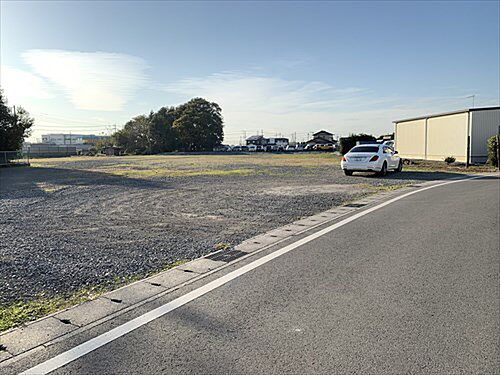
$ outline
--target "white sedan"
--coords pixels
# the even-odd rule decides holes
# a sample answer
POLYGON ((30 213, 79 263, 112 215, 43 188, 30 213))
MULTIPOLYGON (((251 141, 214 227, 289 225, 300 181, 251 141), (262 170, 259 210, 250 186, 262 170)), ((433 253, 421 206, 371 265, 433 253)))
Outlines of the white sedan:
POLYGON ((403 162, 397 154, 399 154, 389 146, 382 144, 366 144, 353 147, 348 153, 343 156, 341 163, 341 167, 346 175, 351 176, 355 171, 364 172, 375 172, 381 176, 385 176, 389 170, 393 171, 400 172, 403 166, 403 162))

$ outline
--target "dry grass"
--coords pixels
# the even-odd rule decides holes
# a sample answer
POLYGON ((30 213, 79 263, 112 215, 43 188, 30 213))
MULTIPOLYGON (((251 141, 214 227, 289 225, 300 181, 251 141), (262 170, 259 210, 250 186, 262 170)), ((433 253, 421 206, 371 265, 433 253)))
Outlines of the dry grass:
POLYGON ((216 154, 212 155, 148 155, 113 157, 88 157, 84 156, 72 157, 35 159, 31 161, 33 167, 72 168, 116 175, 133 178, 170 177, 202 176, 203 175, 212 176, 251 175, 257 173, 257 168, 262 171, 262 167, 300 167, 311 168, 327 166, 340 163, 340 157, 332 154, 321 153, 287 154, 259 154, 225 155, 216 154), (74 162, 78 162, 78 166, 74 167, 74 162))
POLYGON ((105 285, 100 285, 84 288, 76 292, 69 295, 62 295, 50 298, 46 298, 42 296, 36 300, 30 301, 21 301, 4 306, 0 306, 0 332, 16 327, 27 322, 35 320, 42 317, 97 298, 104 293, 125 285, 152 275, 186 263, 189 260, 180 260, 173 263, 167 264, 162 270, 148 274, 116 278, 113 283, 105 285))

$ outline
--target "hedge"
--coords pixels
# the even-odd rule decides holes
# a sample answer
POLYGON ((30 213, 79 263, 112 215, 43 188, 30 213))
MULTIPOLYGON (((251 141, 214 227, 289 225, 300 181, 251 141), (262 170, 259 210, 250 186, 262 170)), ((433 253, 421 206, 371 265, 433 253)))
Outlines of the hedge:
POLYGON ((346 154, 350 149, 356 145, 357 141, 376 141, 376 138, 374 136, 366 134, 353 134, 348 137, 341 137, 339 141, 340 151, 342 155, 346 154))
POLYGON ((497 135, 490 137, 487 142, 488 158, 488 163, 489 163, 494 166, 498 166, 497 152, 497 148, 499 147, 497 140, 497 135))

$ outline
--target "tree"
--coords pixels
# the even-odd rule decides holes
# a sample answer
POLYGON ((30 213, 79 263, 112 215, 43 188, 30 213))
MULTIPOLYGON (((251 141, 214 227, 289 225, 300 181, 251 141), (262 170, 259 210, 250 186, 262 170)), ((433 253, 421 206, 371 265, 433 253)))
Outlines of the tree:
POLYGON ((341 137, 339 141, 341 154, 346 154, 350 149, 356 145, 357 141, 376 141, 376 138, 374 136, 362 133, 360 134, 352 134, 348 137, 341 137))
POLYGON ((221 113, 221 109, 219 105, 201 98, 195 98, 186 103, 177 107, 177 118, 173 124, 173 128, 177 130, 179 139, 180 146, 187 151, 194 151, 211 150, 222 143, 223 137, 223 119, 221 113))
POLYGON ((182 150, 190 151, 211 150, 222 143, 223 135, 223 121, 220 107, 215 103, 211 103, 199 97, 177 107, 162 107, 156 112, 151 111, 148 116, 139 116, 126 123, 124 128, 114 134, 113 138, 116 144, 125 148, 127 153, 155 153, 182 150))
POLYGON ((151 153, 156 153, 175 150, 178 144, 178 138, 177 131, 173 128, 173 124, 176 119, 176 111, 175 107, 163 107, 155 113, 152 110, 149 116, 149 121, 150 133, 152 141, 151 153))
POLYGON ((151 153, 153 143, 150 132, 150 123, 149 118, 143 115, 140 115, 127 122, 122 130, 116 132, 113 136, 114 141, 119 145, 124 147, 125 151, 129 153, 146 154, 151 153))
POLYGON ((30 117, 28 112, 21 107, 18 107, 15 114, 7 105, 6 99, 4 99, 3 93, 0 89, 0 150, 5 151, 15 151, 20 149, 25 138, 29 136, 31 128, 34 123, 34 119, 30 117))
POLYGON ((101 137, 103 138, 93 139, 87 139, 83 141, 86 144, 90 144, 92 148, 96 153, 100 153, 104 151, 107 147, 109 147, 113 146, 113 141, 112 137, 101 137))

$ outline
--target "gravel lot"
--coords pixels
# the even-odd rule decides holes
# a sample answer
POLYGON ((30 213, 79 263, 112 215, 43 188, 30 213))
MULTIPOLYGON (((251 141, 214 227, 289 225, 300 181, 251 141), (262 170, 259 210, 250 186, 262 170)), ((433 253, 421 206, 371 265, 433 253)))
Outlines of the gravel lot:
POLYGON ((415 182, 420 180, 448 177, 452 174, 419 172, 394 174, 381 178, 370 176, 345 177, 339 167, 339 158, 325 154, 299 155, 258 155, 235 156, 229 155, 104 157, 50 159, 35 161, 34 167, 0 169, 0 301, 0 305, 69 293, 88 286, 114 283, 118 279, 157 271, 177 260, 195 258, 213 251, 218 243, 236 244, 255 235, 283 225, 302 217, 314 214, 376 190, 381 186, 415 182))

